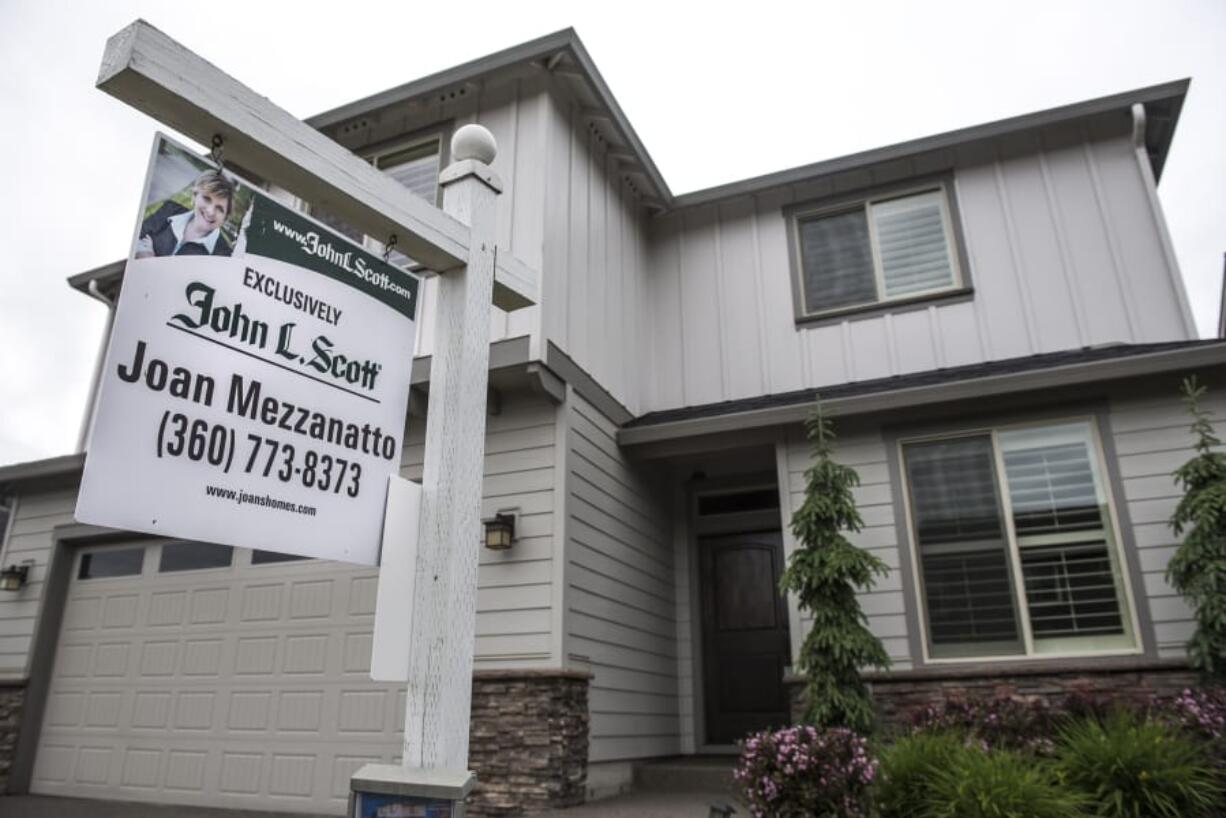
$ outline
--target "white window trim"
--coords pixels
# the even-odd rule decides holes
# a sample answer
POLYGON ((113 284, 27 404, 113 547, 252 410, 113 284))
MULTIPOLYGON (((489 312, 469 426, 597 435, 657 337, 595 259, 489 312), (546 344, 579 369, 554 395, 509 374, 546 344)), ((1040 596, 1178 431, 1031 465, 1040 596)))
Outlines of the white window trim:
POLYGON ((831 205, 798 210, 790 214, 789 219, 792 227, 794 290, 800 309, 796 318, 803 320, 856 312, 884 305, 898 304, 927 299, 938 295, 962 291, 966 287, 961 262, 961 250, 953 224, 950 202, 951 190, 948 181, 940 180, 910 187, 891 189, 885 192, 831 205), (876 227, 870 208, 874 204, 931 192, 939 192, 942 223, 953 279, 949 285, 892 297, 885 295, 884 271, 881 259, 876 227), (806 219, 826 217, 858 210, 864 212, 868 228, 870 249, 874 271, 874 286, 878 295, 874 300, 819 309, 810 309, 804 281, 804 261, 800 225, 806 219))
POLYGON ((1094 416, 1062 416, 1049 419, 973 427, 946 434, 935 433, 897 439, 896 445, 912 585, 915 595, 922 660, 925 665, 952 665, 972 663, 1008 663, 1108 656, 1138 655, 1144 652, 1139 618, 1111 481, 1097 421, 1094 416), (1089 427, 1095 467, 1108 508, 1106 531, 1110 534, 1109 554, 1117 587, 1121 594, 1121 604, 1128 609, 1121 614, 1126 628, 1125 635, 1131 637, 1133 646, 1086 650, 1035 651, 1021 573, 1020 554, 1007 486, 1002 485, 1003 459, 997 435, 1003 431, 1028 428, 1041 428, 1071 423, 1085 423, 1089 427), (928 612, 922 583, 904 449, 907 444, 947 440, 985 435, 991 436, 997 492, 1005 522, 1019 623, 1026 653, 948 657, 933 657, 930 652, 928 612))

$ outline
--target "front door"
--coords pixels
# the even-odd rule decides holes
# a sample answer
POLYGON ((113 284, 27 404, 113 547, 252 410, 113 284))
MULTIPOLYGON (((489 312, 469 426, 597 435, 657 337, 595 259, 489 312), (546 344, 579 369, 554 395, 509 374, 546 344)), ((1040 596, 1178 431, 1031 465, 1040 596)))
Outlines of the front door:
POLYGON ((790 643, 786 605, 778 587, 783 558, 781 532, 775 531, 699 538, 702 615, 706 744, 733 744, 751 732, 789 723, 789 708, 783 677, 790 660, 790 643))

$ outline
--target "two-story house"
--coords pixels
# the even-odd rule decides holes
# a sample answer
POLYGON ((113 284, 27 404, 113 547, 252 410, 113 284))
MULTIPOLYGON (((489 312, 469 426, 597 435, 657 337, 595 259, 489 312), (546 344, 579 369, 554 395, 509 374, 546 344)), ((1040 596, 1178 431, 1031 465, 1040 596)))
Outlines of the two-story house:
MULTIPOLYGON (((1156 191, 1188 83, 1172 82, 843 157, 680 196, 671 192, 573 31, 563 31, 315 116, 312 125, 432 201, 452 131, 470 121, 488 126, 499 143, 499 252, 541 277, 540 305, 494 316, 483 510, 517 515, 513 548, 481 552, 471 758, 482 784, 474 805, 483 814, 517 814, 619 791, 642 759, 729 752, 745 732, 789 719, 792 661, 807 624, 800 610, 776 591, 809 456, 801 425, 818 393, 838 426, 837 457, 860 472, 857 500, 867 527, 855 537, 892 569, 861 601, 894 664, 873 678, 874 693, 887 717, 958 690, 1010 687, 1039 696, 1077 685, 1144 694, 1183 683, 1190 611, 1163 578, 1175 539, 1167 524, 1178 494, 1169 474, 1191 451, 1177 384, 1187 372, 1224 383, 1226 342, 1197 339, 1156 191)), ((10 512, 0 567, 30 563, 27 582, 0 595, 0 706, 14 726, 0 740, 9 791, 334 814, 342 811, 350 774, 364 762, 397 759, 405 692, 368 679, 375 571, 251 550, 170 541, 79 525, 72 517, 82 455, 0 468, 0 487, 10 512)), ((426 288, 403 475, 419 476, 434 320, 426 288)), ((108 303, 119 295, 122 263, 72 277, 71 285, 108 303)), ((327 202, 299 203, 327 220, 327 202)))

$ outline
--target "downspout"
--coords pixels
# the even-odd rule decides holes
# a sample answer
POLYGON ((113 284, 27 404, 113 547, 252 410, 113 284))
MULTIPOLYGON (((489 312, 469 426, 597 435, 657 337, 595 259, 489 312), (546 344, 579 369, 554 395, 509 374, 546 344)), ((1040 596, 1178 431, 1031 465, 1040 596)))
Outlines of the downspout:
POLYGON ((103 332, 96 356, 84 414, 79 433, 75 452, 85 452, 92 429, 98 391, 103 367, 115 316, 115 302, 101 293, 96 280, 92 280, 88 283, 87 294, 104 304, 108 308, 103 332))
MULTIPOLYGON (((1165 219, 1157 195, 1156 182, 1146 146, 1145 140, 1147 125, 1144 105, 1136 102, 1131 109, 1133 123, 1132 136, 1134 150, 1146 195, 1157 231, 1170 282, 1176 297, 1185 327, 1187 340, 1198 339, 1198 333, 1184 286, 1165 219)), ((1177 340, 1173 339, 1144 339, 1149 340, 1177 340)))

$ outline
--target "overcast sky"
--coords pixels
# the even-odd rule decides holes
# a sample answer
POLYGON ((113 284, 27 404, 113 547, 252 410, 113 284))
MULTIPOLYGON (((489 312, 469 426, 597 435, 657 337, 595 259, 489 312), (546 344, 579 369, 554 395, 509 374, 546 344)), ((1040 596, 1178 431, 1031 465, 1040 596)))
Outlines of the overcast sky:
POLYGON ((289 111, 303 117, 567 26, 574 26, 674 194, 896 142, 1183 77, 1193 78, 1159 191, 1201 336, 1214 334, 1226 241, 1226 4, 1223 0, 1060 2, 837 2, 704 4, 683 15, 670 3, 397 2, 289 3, 217 0, 202 3, 0 1, 0 258, 0 465, 72 452, 103 324, 104 307, 67 287, 65 278, 125 255, 153 132, 159 124, 93 88, 105 39, 139 16, 289 111))

